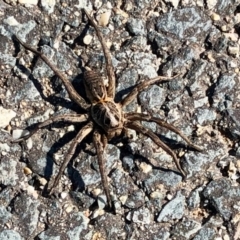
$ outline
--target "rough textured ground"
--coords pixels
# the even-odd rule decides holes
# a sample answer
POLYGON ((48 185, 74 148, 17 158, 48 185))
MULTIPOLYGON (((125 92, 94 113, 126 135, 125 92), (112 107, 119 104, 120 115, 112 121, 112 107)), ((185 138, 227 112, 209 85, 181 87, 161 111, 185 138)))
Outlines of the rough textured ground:
POLYGON ((149 0, 135 1, 59 1, 6 1, 0 0, 0 185, 0 239, 49 239, 53 240, 66 239, 221 239, 240 239, 240 148, 239 144, 240 130, 239 40, 240 28, 240 6, 238 0, 176 1, 154 1, 149 0), (201 153, 188 149, 180 137, 168 130, 159 128, 156 124, 142 123, 151 129, 176 152, 184 169, 188 172, 188 178, 184 183, 171 158, 147 138, 132 131, 127 135, 109 143, 106 154, 110 189, 115 202, 116 213, 104 211, 106 200, 103 192, 94 148, 90 136, 79 147, 74 158, 66 170, 58 187, 59 194, 52 196, 46 195, 46 188, 58 171, 60 162, 64 159, 72 139, 81 125, 55 124, 39 131, 26 142, 12 144, 10 139, 20 137, 23 129, 56 114, 71 112, 82 112, 75 104, 71 103, 66 92, 61 83, 44 63, 31 53, 24 50, 12 37, 16 32, 26 42, 41 49, 69 78, 80 93, 84 95, 82 84, 82 66, 96 68, 104 75, 104 59, 101 47, 93 28, 89 25, 81 10, 84 6, 90 12, 94 10, 96 20, 109 23, 100 30, 105 34, 107 44, 111 50, 117 81, 117 100, 121 99, 139 81, 161 75, 172 75, 182 72, 181 76, 169 82, 153 85, 139 95, 126 111, 148 112, 173 124, 184 132, 196 144, 205 149, 201 153), (112 13, 109 20, 104 18, 105 12, 112 13))

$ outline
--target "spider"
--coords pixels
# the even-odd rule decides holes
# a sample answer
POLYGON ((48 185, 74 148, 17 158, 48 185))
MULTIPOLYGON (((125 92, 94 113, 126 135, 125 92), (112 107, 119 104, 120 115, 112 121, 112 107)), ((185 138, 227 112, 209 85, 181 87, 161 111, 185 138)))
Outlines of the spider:
POLYGON ((107 177, 104 170, 104 150, 109 140, 120 135, 125 129, 132 129, 148 137, 158 146, 168 153, 173 159, 180 174, 184 177, 187 176, 181 167, 178 159, 174 152, 164 143, 159 138, 153 131, 142 126, 139 121, 144 121, 153 122, 174 132, 180 136, 192 148, 201 152, 201 148, 195 145, 178 129, 165 121, 147 114, 139 113, 124 113, 123 108, 132 102, 136 98, 138 94, 149 86, 159 81, 172 79, 179 75, 172 77, 159 76, 139 83, 119 102, 114 102, 115 94, 115 86, 116 80, 110 52, 106 45, 102 34, 94 20, 84 8, 83 10, 89 21, 94 28, 103 50, 106 62, 106 71, 109 83, 107 88, 104 84, 104 81, 96 71, 88 70, 84 70, 84 86, 89 103, 77 93, 72 84, 64 73, 59 70, 43 53, 25 43, 17 36, 15 36, 18 41, 25 49, 29 50, 40 57, 52 70, 61 80, 67 91, 71 100, 77 104, 86 111, 86 114, 69 114, 54 116, 47 120, 38 124, 28 135, 24 136, 16 141, 20 141, 25 140, 31 136, 40 129, 55 122, 86 123, 73 139, 65 159, 61 165, 58 173, 50 190, 50 195, 58 184, 61 176, 75 152, 77 146, 88 134, 92 134, 93 142, 96 150, 103 188, 107 198, 107 204, 112 209, 112 203, 108 185, 107 177))

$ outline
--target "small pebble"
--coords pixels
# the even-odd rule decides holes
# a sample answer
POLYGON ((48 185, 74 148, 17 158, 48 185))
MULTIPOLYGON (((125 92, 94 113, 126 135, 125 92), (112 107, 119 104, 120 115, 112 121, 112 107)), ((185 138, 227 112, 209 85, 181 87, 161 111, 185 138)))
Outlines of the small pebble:
POLYGON ((99 188, 96 188, 92 190, 92 193, 94 197, 96 197, 103 191, 99 188))
POLYGON ((0 143, 0 150, 2 153, 3 156, 3 152, 9 152, 10 150, 10 148, 8 144, 6 143, 0 143))
POLYGON ((74 206, 71 204, 65 204, 64 207, 65 211, 68 213, 72 212, 74 210, 74 206))
POLYGON ((38 4, 38 0, 19 0, 17 1, 21 4, 26 4, 37 5, 38 4))
POLYGON ((47 184, 47 180, 46 179, 42 177, 43 178, 39 178, 38 180, 41 185, 44 186, 47 184))
POLYGON ((17 129, 13 130, 12 134, 12 138, 15 140, 27 135, 28 133, 29 135, 29 131, 20 129, 17 129))
POLYGON ((31 150, 33 146, 33 142, 31 138, 28 138, 26 141, 27 148, 30 150, 30 148, 31 150))
POLYGON ((239 53, 239 47, 238 46, 234 46, 234 47, 229 46, 228 49, 228 53, 233 56, 237 56, 239 53))
POLYGON ((56 2, 55 0, 42 0, 40 1, 42 9, 48 13, 49 14, 53 13, 56 2))
POLYGON ((26 190, 28 194, 32 196, 36 199, 38 199, 38 194, 36 190, 35 191, 34 187, 29 185, 26 190))
POLYGON ((14 118, 16 116, 16 112, 14 112, 14 111, 10 109, 6 109, 2 107, 0 107, 0 128, 4 128, 5 127, 9 124, 13 117, 14 118))
POLYGON ((91 36, 93 35, 86 35, 83 39, 83 41, 85 45, 89 45, 91 42, 93 37, 91 36))
POLYGON ((68 32, 70 29, 70 27, 67 23, 64 27, 64 32, 68 32))
POLYGON ((209 9, 211 9, 215 7, 218 2, 218 0, 210 0, 206 1, 208 8, 209 9))
POLYGON ((109 11, 102 13, 99 18, 98 23, 99 25, 104 27, 108 25, 111 14, 111 12, 109 11))
POLYGON ((143 161, 140 165, 140 169, 143 171, 141 172, 148 173, 152 171, 152 166, 144 162, 143 161))
POLYGON ((32 170, 30 168, 26 167, 23 169, 25 175, 29 175, 32 174, 32 170))
POLYGON ((222 25, 224 26, 221 26, 221 30, 224 32, 228 31, 227 30, 227 26, 226 25, 222 25))
POLYGON ((215 21, 219 21, 220 19, 220 15, 219 15, 215 13, 214 12, 211 16, 212 20, 215 21))
POLYGON ((74 125, 70 125, 70 127, 69 125, 67 129, 68 131, 69 132, 76 130, 75 129, 74 125))
POLYGON ((101 0, 95 0, 94 2, 93 0, 94 7, 97 9, 99 9, 102 5, 103 4, 101 0))
POLYGON ((97 202, 98 202, 99 209, 104 209, 107 203, 107 199, 105 195, 99 195, 98 198, 97 202))
POLYGON ((122 204, 125 204, 128 198, 128 196, 126 195, 122 195, 124 196, 119 197, 119 201, 120 200, 122 204))
POLYGON ((93 212, 92 217, 92 219, 94 219, 98 217, 99 216, 101 216, 106 212, 102 209, 97 209, 93 212))
POLYGON ((6 156, 7 154, 7 152, 3 151, 2 150, 2 154, 1 152, 2 156, 6 156))
POLYGON ((80 16, 80 12, 79 11, 75 11, 74 14, 75 16, 79 17, 80 16))
POLYGON ((152 199, 162 199, 163 198, 163 194, 159 191, 155 191, 151 193, 150 196, 152 199))
POLYGON ((61 193, 61 198, 64 199, 68 196, 68 193, 64 192, 61 193))

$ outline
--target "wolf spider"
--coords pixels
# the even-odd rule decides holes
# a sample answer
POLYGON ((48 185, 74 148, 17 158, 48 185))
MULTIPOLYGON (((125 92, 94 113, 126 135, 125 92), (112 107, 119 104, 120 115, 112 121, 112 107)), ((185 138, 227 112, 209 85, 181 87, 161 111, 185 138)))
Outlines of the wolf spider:
POLYGON ((37 130, 53 123, 61 121, 73 123, 86 123, 78 133, 72 142, 65 159, 61 165, 50 192, 51 193, 58 183, 64 170, 74 154, 77 146, 88 134, 92 133, 94 146, 96 150, 102 183, 110 209, 112 205, 108 184, 107 177, 104 170, 104 150, 109 140, 121 134, 124 129, 132 129, 148 137, 158 146, 168 153, 173 158, 179 172, 185 177, 186 175, 182 168, 176 155, 166 144, 162 142, 154 132, 142 126, 139 121, 154 122, 160 126, 164 127, 176 133, 192 148, 198 151, 202 151, 199 147, 195 145, 179 130, 175 127, 160 119, 143 113, 124 113, 123 108, 129 104, 137 97, 138 93, 142 91, 147 87, 159 81, 172 79, 178 75, 170 78, 168 77, 158 76, 149 80, 141 82, 135 86, 133 90, 129 93, 118 103, 114 102, 115 92, 115 84, 116 80, 111 58, 110 52, 106 45, 102 34, 94 20, 84 8, 86 16, 95 30, 103 50, 106 62, 106 70, 109 83, 106 89, 104 82, 97 72, 88 70, 84 72, 84 85, 87 97, 90 102, 90 104, 76 92, 72 84, 64 73, 59 70, 44 54, 23 42, 19 37, 15 36, 18 41, 25 49, 29 50, 40 57, 52 70, 61 80, 67 91, 71 100, 77 104, 86 111, 86 114, 69 114, 54 116, 47 120, 39 124, 27 135, 15 141, 16 142, 26 139, 33 135, 37 130))

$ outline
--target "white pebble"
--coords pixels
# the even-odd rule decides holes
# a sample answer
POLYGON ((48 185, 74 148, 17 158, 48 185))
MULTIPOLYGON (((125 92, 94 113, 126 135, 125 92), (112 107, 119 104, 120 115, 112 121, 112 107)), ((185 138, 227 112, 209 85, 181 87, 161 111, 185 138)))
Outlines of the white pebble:
POLYGON ((89 45, 91 42, 93 37, 90 35, 86 35, 83 39, 83 41, 85 45, 89 45))
POLYGON ((70 29, 70 27, 67 23, 64 27, 64 32, 68 32, 70 29))
POLYGON ((23 136, 27 136, 25 135, 29 134, 29 131, 20 129, 15 129, 14 131, 13 129, 12 136, 13 139, 18 139, 22 137, 23 136))
POLYGON ((47 180, 44 178, 42 177, 38 179, 39 183, 43 186, 45 186, 47 184, 47 180))
POLYGON ((64 199, 67 197, 68 193, 66 192, 62 192, 61 194, 61 198, 64 199))
POLYGON ((0 107, 0 127, 3 128, 7 126, 12 119, 13 118, 17 115, 16 114, 13 110, 9 109, 5 109, 2 107, 0 107))
POLYGON ((220 15, 219 15, 215 13, 214 12, 211 16, 212 20, 215 21, 219 21, 220 19, 220 15))
POLYGON ((7 143, 0 143, 0 149, 3 155, 3 150, 5 152, 9 152, 10 150, 10 148, 7 143))
POLYGON ((140 165, 140 167, 142 171, 142 172, 147 173, 151 172, 152 170, 152 166, 144 162, 143 161, 140 165))
POLYGON ((107 26, 108 22, 109 24, 110 15, 111 17, 111 12, 109 11, 102 13, 99 18, 98 23, 100 26, 107 26))
POLYGON ((239 47, 237 46, 231 47, 233 46, 229 46, 228 49, 228 53, 233 56, 238 56, 239 52, 239 47))
POLYGON ((44 11, 45 11, 49 14, 53 13, 56 2, 55 0, 41 0, 41 5, 44 11))
POLYGON ((208 0, 207 3, 208 9, 211 9, 215 7, 218 2, 218 0, 208 0))
POLYGON ((37 5, 38 4, 38 0, 19 0, 17 1, 21 4, 26 4, 37 5))

